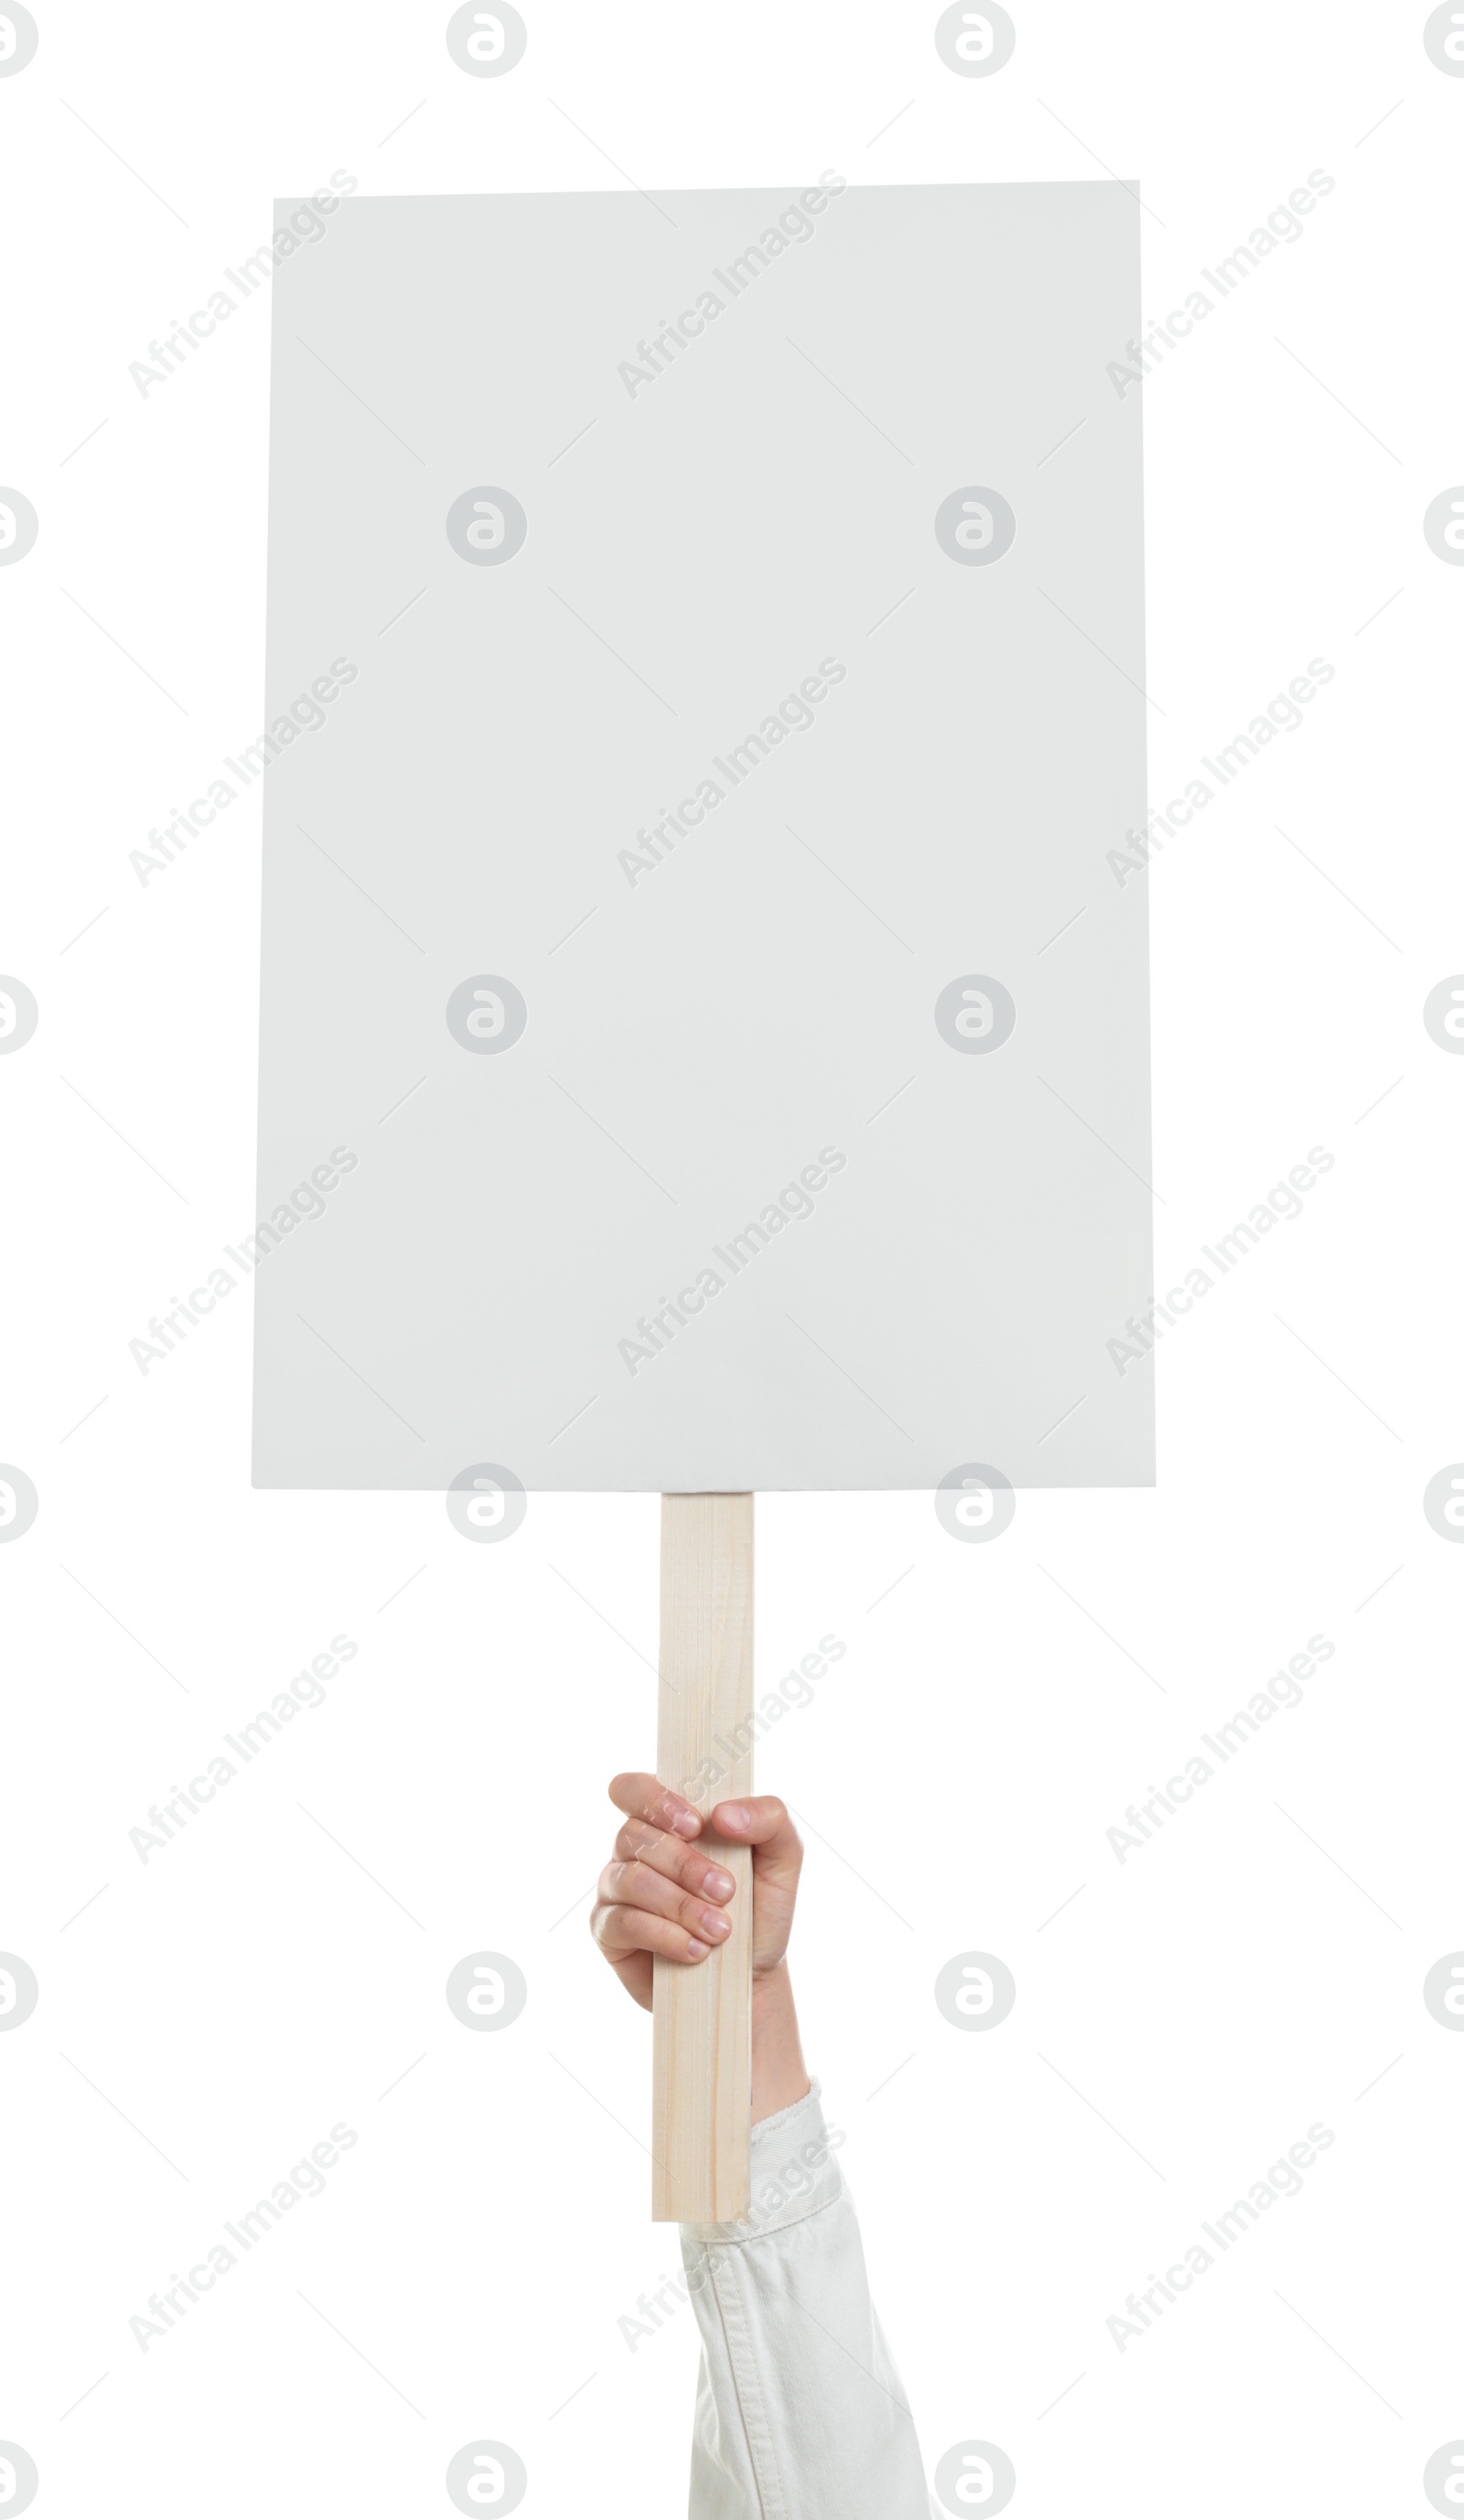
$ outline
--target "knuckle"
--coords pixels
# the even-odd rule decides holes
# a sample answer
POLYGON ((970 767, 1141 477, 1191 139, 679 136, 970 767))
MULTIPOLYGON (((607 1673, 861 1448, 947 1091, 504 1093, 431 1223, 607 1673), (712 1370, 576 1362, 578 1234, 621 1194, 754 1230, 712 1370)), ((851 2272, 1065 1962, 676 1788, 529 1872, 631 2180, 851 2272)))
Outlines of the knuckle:
POLYGON ((633 1819, 628 1821, 619 1832, 616 1842, 616 1852, 624 1862, 642 1858, 654 1852, 659 1844, 659 1832, 643 1821, 633 1819))
POLYGON ((631 1911, 618 1905, 606 1910, 600 1938, 603 1949, 618 1958, 635 1948, 642 1939, 639 1929, 642 1920, 631 1911))

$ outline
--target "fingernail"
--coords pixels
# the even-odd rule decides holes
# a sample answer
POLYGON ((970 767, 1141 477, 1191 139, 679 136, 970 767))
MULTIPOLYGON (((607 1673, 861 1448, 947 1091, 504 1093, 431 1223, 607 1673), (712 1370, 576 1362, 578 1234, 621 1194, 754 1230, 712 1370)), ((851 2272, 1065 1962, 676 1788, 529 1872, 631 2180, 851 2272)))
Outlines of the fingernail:
POLYGON ((691 1959, 698 1960, 702 1958, 708 1956, 709 1946, 694 1939, 689 1939, 688 1946, 688 1956, 691 1959))
POLYGON ((728 1803, 722 1807, 726 1821, 732 1827, 746 1827, 750 1822, 750 1815, 745 1806, 737 1803, 728 1803))
POLYGON ((714 1940, 722 1939, 731 1931, 730 1920, 720 1912, 706 1908, 703 1912, 704 1929, 714 1940))
POLYGON ((672 1815, 671 1827, 677 1833, 689 1838, 694 1836, 700 1832, 701 1822, 700 1816, 695 1812, 687 1808, 680 1808, 672 1815))
POLYGON ((704 1883, 704 1889, 707 1894, 722 1898, 731 1897, 736 1885, 733 1877, 719 1868, 711 1867, 707 1872, 704 1883))

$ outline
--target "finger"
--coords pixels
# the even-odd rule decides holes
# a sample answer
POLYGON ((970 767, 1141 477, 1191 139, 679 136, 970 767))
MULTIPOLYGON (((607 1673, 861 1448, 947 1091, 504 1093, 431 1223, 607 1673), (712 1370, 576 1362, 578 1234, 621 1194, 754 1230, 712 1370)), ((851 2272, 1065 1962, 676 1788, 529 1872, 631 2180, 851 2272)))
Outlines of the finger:
POLYGON ((634 1953, 611 1963, 620 1981, 632 1998, 643 2009, 654 2009, 654 1962, 650 1954, 634 1953))
POLYGON ((625 1772, 611 1779, 609 1797, 623 1814, 652 1823, 686 1838, 695 1838, 702 1829, 702 1817, 685 1798, 652 1776, 639 1772, 625 1772))
POLYGON ((710 1815, 711 1826, 721 1835, 760 1850, 762 1862, 760 1868, 798 1868, 802 1857, 801 1841, 785 1804, 774 1795, 718 1803, 710 1815))
POLYGON ((731 1897, 736 1884, 730 1872, 695 1846, 640 1821, 630 1820, 622 1826, 615 1842, 615 1856, 623 1862, 640 1860, 692 1893, 723 1902, 731 1897))
POLYGON ((687 1893, 657 1870, 637 1861, 626 1863, 614 1861, 607 1865, 598 1883, 598 1902, 603 1905, 621 1905, 676 1920, 691 1937, 715 1943, 726 1939, 732 1928, 723 1912, 687 1893))
POLYGON ((692 1935, 675 1922, 638 1908, 611 1904, 597 1907, 591 1917, 591 1934, 609 1958, 616 1962, 633 1952, 646 1952, 674 1961, 697 1962, 707 1958, 711 1944, 692 1935))

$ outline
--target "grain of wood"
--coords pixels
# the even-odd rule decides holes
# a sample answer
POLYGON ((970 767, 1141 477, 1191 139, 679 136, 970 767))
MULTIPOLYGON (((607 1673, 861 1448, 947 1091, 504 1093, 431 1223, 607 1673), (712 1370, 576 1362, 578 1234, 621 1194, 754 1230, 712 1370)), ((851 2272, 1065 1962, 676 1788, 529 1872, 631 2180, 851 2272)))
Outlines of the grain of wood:
MULTIPOLYGON (((731 1871, 737 1885, 730 1907, 732 1935, 698 1965, 655 1959, 654 1970, 653 2220, 706 2223, 740 2220, 750 2206, 752 1851, 706 1832, 696 1843, 731 1871)), ((743 1494, 663 1497, 661 1636, 658 1775, 703 1810, 753 1790, 754 1498, 743 1494)))

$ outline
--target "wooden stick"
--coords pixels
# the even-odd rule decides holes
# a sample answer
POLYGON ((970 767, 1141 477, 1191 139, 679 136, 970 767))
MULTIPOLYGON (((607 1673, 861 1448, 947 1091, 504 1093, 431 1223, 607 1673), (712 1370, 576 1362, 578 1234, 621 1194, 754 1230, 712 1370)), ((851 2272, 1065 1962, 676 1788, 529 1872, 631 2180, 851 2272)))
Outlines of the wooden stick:
MULTIPOLYGON (((696 1843, 735 1876, 730 1937, 696 1965, 654 1959, 653 2220, 706 2223, 741 2220, 750 2208, 752 1851, 705 1831, 696 1843)), ((754 1500, 751 1494, 663 1496, 658 1776, 704 1811, 753 1790, 754 1500)))

